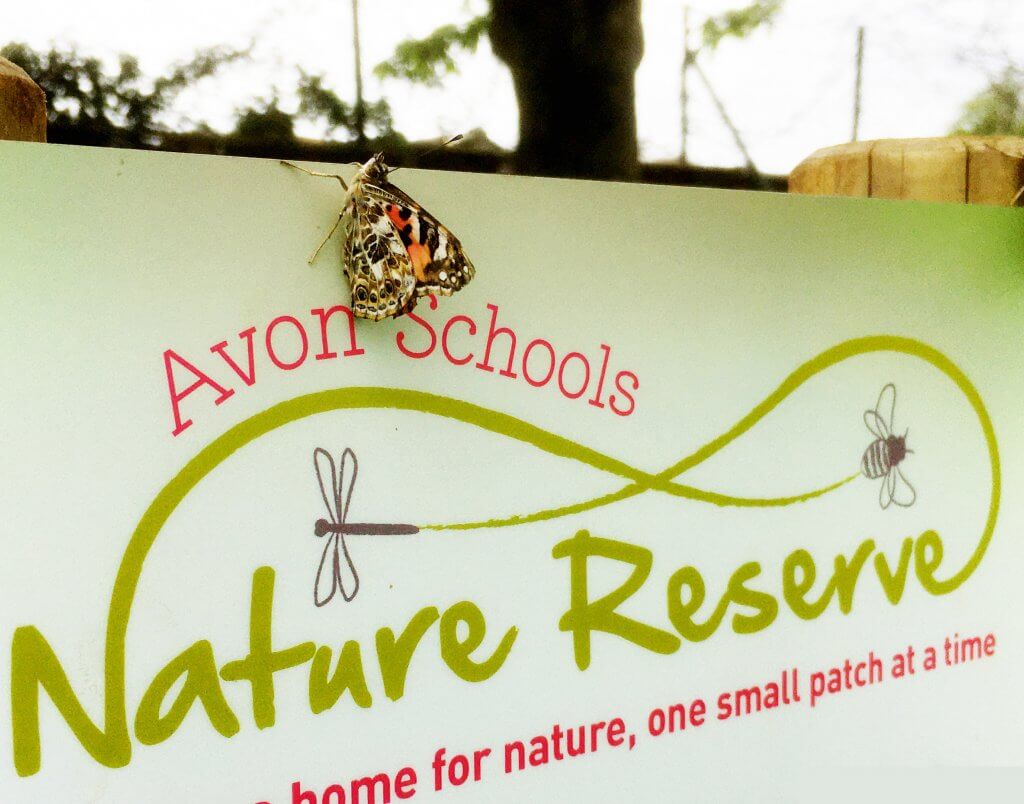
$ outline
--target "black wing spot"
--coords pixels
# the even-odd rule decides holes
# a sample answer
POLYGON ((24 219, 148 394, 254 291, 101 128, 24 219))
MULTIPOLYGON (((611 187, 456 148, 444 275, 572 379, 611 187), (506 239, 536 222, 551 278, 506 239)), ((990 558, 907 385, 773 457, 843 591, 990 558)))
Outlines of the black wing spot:
POLYGON ((412 214, 409 208, 404 207, 399 210, 399 218, 404 221, 408 221, 412 214))
POLYGON ((421 223, 421 228, 426 231, 426 240, 429 252, 432 256, 436 254, 439 244, 439 236, 436 228, 424 227, 423 228, 421 223))
POLYGON ((386 258, 388 251, 383 241, 379 237, 374 237, 367 245, 366 251, 370 262, 375 263, 382 261, 386 258))

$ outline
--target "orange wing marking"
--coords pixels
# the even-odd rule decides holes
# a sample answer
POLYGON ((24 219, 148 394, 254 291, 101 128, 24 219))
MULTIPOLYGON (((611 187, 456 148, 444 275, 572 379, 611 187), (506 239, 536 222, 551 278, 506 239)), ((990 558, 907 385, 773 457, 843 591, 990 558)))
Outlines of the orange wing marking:
POLYGON ((385 208, 389 218, 396 228, 404 246, 408 252, 415 276, 418 282, 426 282, 425 268, 431 263, 431 256, 427 248, 419 242, 422 223, 417 215, 406 208, 393 204, 387 204, 385 208), (407 214, 403 219, 403 212, 407 214))

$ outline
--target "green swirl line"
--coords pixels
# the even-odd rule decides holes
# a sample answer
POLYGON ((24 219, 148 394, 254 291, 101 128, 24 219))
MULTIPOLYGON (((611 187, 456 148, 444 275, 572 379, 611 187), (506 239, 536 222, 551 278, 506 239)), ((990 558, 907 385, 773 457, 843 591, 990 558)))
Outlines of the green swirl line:
POLYGON ((635 483, 624 487, 615 492, 570 505, 538 511, 530 514, 470 522, 422 525, 419 529, 438 531, 488 529, 509 527, 558 518, 587 511, 624 500, 650 490, 658 490, 676 496, 725 507, 783 507, 821 497, 851 482, 860 476, 859 472, 824 487, 797 495, 771 498, 755 498, 741 497, 703 490, 690 486, 672 483, 666 484, 655 475, 648 476, 652 482, 635 483))
MULTIPOLYGON (((430 525, 423 528, 434 530, 460 530, 500 528, 553 519, 587 511, 624 500, 653 489, 676 494, 675 487, 663 484, 703 463, 752 428, 801 386, 815 376, 843 361, 856 356, 880 352, 904 353, 927 362, 951 379, 971 404, 981 424, 990 455, 993 488, 987 527, 977 557, 979 561, 994 528, 1000 494, 1000 467, 997 444, 990 418, 979 394, 964 373, 941 352, 917 340, 893 336, 872 336, 847 341, 827 350, 798 367, 767 397, 727 431, 656 475, 633 482, 612 493, 564 506, 540 510, 529 514, 472 522, 430 525)), ((744 507, 781 507, 820 497, 856 479, 860 473, 855 474, 821 489, 790 497, 772 498, 741 498, 685 487, 688 493, 678 495, 721 506, 744 507)))

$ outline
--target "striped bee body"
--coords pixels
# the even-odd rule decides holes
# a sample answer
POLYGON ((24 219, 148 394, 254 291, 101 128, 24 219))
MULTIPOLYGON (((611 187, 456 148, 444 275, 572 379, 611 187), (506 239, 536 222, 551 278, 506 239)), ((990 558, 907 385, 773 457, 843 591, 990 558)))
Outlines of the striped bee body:
POLYGON ((905 458, 907 452, 905 438, 900 436, 890 435, 886 438, 878 438, 869 445, 862 458, 861 471, 868 479, 877 479, 885 476, 905 458))

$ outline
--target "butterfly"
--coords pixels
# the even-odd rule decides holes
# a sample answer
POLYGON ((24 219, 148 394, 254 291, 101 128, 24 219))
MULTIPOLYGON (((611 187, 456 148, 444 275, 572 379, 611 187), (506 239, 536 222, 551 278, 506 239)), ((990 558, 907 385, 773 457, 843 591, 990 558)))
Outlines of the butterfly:
POLYGON ((421 297, 433 294, 450 296, 472 280, 476 272, 457 238, 432 215, 389 180, 390 167, 385 164, 382 153, 378 153, 359 166, 354 178, 348 184, 342 176, 315 172, 287 162, 281 163, 313 176, 338 179, 346 193, 342 209, 333 227, 309 259, 310 265, 340 226, 344 226, 343 269, 351 289, 351 308, 355 316, 376 321, 409 313, 421 297))

